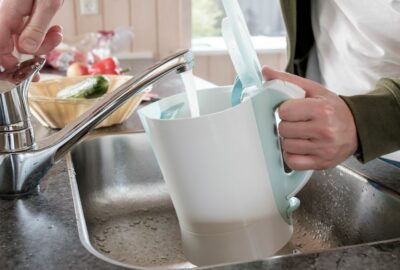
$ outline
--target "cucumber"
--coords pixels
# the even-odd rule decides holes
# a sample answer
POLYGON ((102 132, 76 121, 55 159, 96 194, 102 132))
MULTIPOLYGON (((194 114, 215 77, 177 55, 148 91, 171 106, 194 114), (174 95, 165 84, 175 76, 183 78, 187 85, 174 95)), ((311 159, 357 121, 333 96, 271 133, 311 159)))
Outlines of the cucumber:
POLYGON ((103 95, 107 92, 109 85, 109 79, 102 75, 90 77, 76 84, 67 87, 56 94, 58 98, 66 99, 75 98, 90 99, 99 97, 103 95))

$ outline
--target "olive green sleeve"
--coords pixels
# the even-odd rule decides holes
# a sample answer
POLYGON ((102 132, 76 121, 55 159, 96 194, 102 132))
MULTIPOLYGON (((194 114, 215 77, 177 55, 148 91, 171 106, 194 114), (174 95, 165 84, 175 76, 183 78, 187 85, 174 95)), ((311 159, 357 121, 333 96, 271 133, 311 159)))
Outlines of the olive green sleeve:
POLYGON ((365 95, 359 95, 346 97, 341 96, 350 108, 353 114, 358 133, 360 154, 359 159, 363 162, 367 162, 382 155, 390 153, 400 149, 400 79, 392 79, 384 78, 379 80, 374 90, 365 95))

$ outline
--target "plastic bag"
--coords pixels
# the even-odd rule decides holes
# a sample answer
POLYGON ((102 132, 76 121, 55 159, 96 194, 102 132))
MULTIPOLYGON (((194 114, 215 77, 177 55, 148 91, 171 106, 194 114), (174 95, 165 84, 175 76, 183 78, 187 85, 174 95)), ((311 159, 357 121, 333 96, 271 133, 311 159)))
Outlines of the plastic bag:
POLYGON ((56 69, 62 71, 66 71, 71 64, 76 63, 80 63, 86 65, 91 65, 98 61, 109 57, 119 52, 129 51, 134 34, 131 29, 127 27, 118 27, 113 30, 107 31, 102 30, 97 32, 93 32, 64 40, 61 44, 47 55, 47 64, 56 69))

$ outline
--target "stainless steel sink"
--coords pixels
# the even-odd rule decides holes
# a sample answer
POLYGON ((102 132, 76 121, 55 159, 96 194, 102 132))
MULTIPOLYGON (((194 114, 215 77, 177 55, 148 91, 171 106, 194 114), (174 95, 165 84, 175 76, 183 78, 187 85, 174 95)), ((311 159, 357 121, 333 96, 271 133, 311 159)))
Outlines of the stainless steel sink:
MULTIPOLYGON (((69 162, 74 201, 77 213, 80 235, 83 245, 96 256, 112 263, 135 268, 194 268, 185 258, 182 252, 179 228, 175 212, 156 161, 144 133, 134 133, 122 135, 110 135, 91 139, 79 145, 70 155, 69 162)), ((397 228, 400 223, 400 196, 364 178, 343 166, 339 166, 331 170, 315 172, 310 181, 298 195, 302 203, 301 208, 294 215, 294 234, 291 242, 278 253, 278 255, 317 251, 390 239, 400 237, 400 232, 397 228)))

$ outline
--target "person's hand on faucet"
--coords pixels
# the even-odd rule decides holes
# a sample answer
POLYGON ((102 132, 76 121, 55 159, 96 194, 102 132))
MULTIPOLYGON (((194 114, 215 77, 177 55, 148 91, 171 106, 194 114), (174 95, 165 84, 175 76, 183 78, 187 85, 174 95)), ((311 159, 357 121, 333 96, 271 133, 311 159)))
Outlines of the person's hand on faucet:
POLYGON ((288 73, 279 72, 264 66, 263 74, 267 81, 275 79, 287 81, 297 85, 303 89, 306 93, 306 98, 290 100, 283 103, 278 110, 279 115, 282 120, 279 126, 279 132, 282 139, 282 145, 285 160, 288 166, 294 170, 323 169, 334 167, 356 152, 358 144, 356 127, 353 116, 349 108, 343 100, 338 96, 317 83, 288 73))
POLYGON ((13 54, 14 50, 24 54, 38 55, 45 54, 57 46, 62 41, 62 30, 60 26, 49 26, 53 17, 62 5, 63 0, 0 0, 0 65, 6 68, 15 66, 19 61, 13 54))

